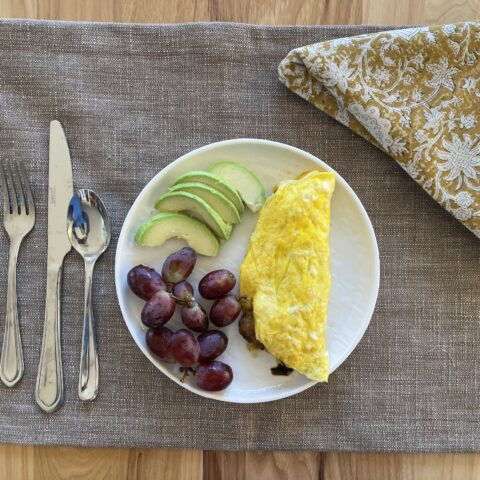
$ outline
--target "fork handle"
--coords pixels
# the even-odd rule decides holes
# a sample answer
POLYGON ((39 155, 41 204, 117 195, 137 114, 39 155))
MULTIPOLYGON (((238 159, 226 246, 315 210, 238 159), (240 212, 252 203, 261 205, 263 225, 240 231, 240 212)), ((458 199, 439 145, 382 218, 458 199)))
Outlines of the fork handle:
POLYGON ((45 319, 41 354, 37 377, 36 388, 35 394, 37 403, 41 409, 48 413, 52 412, 60 408, 63 402, 64 394, 63 375, 61 353, 60 330, 60 323, 61 313, 60 309, 62 266, 55 267, 51 266, 47 274, 45 314, 45 319))
POLYGON ((21 239, 13 239, 10 244, 8 271, 8 280, 4 338, 0 362, 0 377, 5 386, 12 387, 22 378, 24 371, 24 366, 17 307, 16 272, 18 254, 21 242, 21 239))

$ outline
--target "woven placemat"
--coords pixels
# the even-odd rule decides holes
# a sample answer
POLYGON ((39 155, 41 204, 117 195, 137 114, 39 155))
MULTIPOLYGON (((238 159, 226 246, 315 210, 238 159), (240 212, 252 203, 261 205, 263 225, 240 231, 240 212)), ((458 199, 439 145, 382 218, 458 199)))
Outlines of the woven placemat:
MULTIPOLYGON (((38 215, 35 229, 26 240, 20 253, 18 277, 19 304, 26 369, 22 382, 12 390, 0 385, 0 442, 51 444, 183 447, 209 449, 273 449, 465 451, 480 450, 480 429, 478 412, 480 351, 479 304, 479 241, 419 188, 392 160, 364 140, 288 91, 277 79, 277 65, 292 48, 327 39, 380 30, 376 27, 268 27, 231 24, 129 25, 22 21, 1 21, 0 26, 0 157, 22 159, 32 180, 38 215), (267 138, 300 147, 325 160, 350 183, 367 209, 378 237, 381 259, 381 287, 375 314, 362 342, 326 385, 319 385, 289 399, 258 405, 224 404, 195 396, 163 376, 141 353, 130 336, 120 314, 114 288, 114 253, 119 230, 130 205, 149 179, 171 161, 190 150, 215 141, 239 137, 267 138), (97 264, 94 292, 101 359, 100 397, 92 404, 81 403, 76 394, 83 307, 83 268, 79 256, 73 253, 66 258, 63 297, 63 339, 66 404, 59 412, 46 416, 34 403, 34 388, 41 343, 46 268, 48 140, 49 121, 54 118, 62 121, 70 144, 76 188, 89 187, 101 194, 112 216, 114 234, 113 245, 97 264)), ((4 309, 6 289, 7 236, 0 231, 0 260, 4 273, 0 278, 0 303, 4 309)))

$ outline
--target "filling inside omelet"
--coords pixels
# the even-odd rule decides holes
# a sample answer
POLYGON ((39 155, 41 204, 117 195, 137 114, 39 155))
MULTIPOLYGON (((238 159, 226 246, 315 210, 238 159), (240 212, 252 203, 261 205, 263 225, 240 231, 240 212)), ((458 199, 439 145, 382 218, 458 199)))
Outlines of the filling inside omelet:
POLYGON ((268 199, 260 212, 259 219, 249 243, 245 258, 240 268, 240 293, 244 304, 253 309, 253 313, 256 339, 264 345, 267 351, 284 364, 313 380, 328 381, 329 366, 326 339, 326 316, 330 290, 329 251, 330 203, 335 184, 335 174, 328 172, 313 171, 299 178, 279 185, 275 193, 268 199))

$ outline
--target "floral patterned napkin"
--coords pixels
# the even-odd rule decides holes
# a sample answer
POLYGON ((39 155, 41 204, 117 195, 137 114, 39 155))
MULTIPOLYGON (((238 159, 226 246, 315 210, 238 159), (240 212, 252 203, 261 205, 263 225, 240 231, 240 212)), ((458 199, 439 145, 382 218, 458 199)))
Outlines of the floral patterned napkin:
POLYGON ((279 66, 279 78, 289 88, 300 96, 353 130, 387 153, 436 200, 476 235, 480 238, 480 22, 466 22, 441 26, 413 28, 364 35, 314 44, 292 50, 279 66))

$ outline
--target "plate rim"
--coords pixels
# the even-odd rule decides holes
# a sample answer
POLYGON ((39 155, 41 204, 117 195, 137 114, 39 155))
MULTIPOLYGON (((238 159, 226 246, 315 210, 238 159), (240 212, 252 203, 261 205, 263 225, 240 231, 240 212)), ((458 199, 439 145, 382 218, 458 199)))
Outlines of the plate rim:
POLYGON ((183 383, 176 377, 156 363, 152 361, 153 356, 149 351, 138 344, 127 320, 127 311, 120 294, 120 281, 119 277, 120 263, 120 247, 126 240, 126 224, 130 222, 134 214, 134 208, 140 197, 152 184, 156 183, 157 178, 174 168, 175 164, 191 156, 217 147, 238 144, 248 144, 267 145, 288 150, 305 157, 336 175, 336 181, 339 181, 353 200, 360 212, 368 231, 368 237, 373 248, 374 271, 373 284, 373 290, 365 317, 367 319, 361 327, 341 358, 331 370, 329 376, 348 358, 361 341, 371 321, 377 302, 380 284, 380 258, 378 244, 374 229, 367 211, 355 192, 345 179, 332 167, 314 155, 297 147, 280 142, 264 139, 243 137, 234 139, 227 139, 207 144, 189 151, 177 158, 159 171, 145 184, 131 205, 125 217, 116 243, 115 256, 115 288, 118 302, 124 322, 136 346, 147 358, 150 362, 168 378, 192 393, 207 398, 228 403, 249 404, 265 403, 279 400, 293 396, 306 390, 320 382, 312 380, 294 389, 278 394, 275 398, 255 399, 248 396, 241 400, 233 400, 218 395, 219 392, 198 391, 187 383, 183 383))

